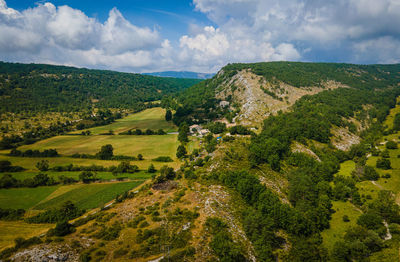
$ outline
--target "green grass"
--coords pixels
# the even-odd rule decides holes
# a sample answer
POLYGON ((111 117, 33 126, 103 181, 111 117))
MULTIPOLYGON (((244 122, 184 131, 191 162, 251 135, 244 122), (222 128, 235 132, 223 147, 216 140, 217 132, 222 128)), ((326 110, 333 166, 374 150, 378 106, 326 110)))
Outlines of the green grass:
POLYGON ((113 146, 115 155, 137 156, 140 152, 145 158, 153 158, 162 155, 174 156, 178 145, 177 135, 170 135, 135 136, 123 135, 79 136, 58 136, 37 142, 37 143, 30 145, 26 145, 19 148, 20 150, 35 149, 41 150, 48 149, 57 149, 58 153, 64 155, 71 155, 76 153, 83 154, 96 154, 103 145, 110 144, 113 146))
MULTIPOLYGON (((43 159, 48 160, 51 167, 58 165, 64 166, 70 164, 81 166, 89 166, 93 164, 108 167, 113 165, 116 166, 121 162, 119 161, 114 161, 91 159, 84 159, 64 157, 50 158, 37 158, 15 157, 10 157, 0 153, 0 160, 6 160, 10 161, 14 165, 22 166, 28 170, 25 172, 37 172, 36 163, 43 159)), ((148 167, 152 162, 157 169, 166 164, 169 166, 176 168, 179 166, 179 161, 172 162, 168 163, 154 162, 153 163, 152 158, 146 158, 141 161, 130 161, 131 165, 135 164, 142 170, 147 170, 148 167)))
MULTIPOLYGON (((129 173, 119 174, 115 176, 110 172, 93 172, 96 176, 96 178, 103 180, 111 180, 115 179, 119 177, 125 177, 129 179, 136 180, 148 179, 151 178, 152 174, 147 173, 144 171, 139 171, 141 172, 133 173, 129 173)), ((59 181, 59 176, 63 175, 64 176, 73 178, 77 180, 79 180, 79 174, 81 173, 80 171, 66 172, 56 172, 49 171, 45 172, 41 172, 46 174, 50 177, 52 177, 57 181, 59 181)), ((31 178, 39 173, 40 172, 18 172, 14 173, 10 174, 15 178, 19 180, 23 180, 29 178, 31 178)), ((0 173, 0 177, 2 176, 0 173)))
POLYGON ((34 207, 34 209, 47 209, 56 208, 63 204, 66 201, 70 200, 80 208, 83 209, 90 209, 98 207, 103 205, 115 198, 117 195, 134 188, 138 186, 145 181, 135 181, 133 182, 107 183, 101 183, 89 184, 78 187, 68 191, 62 194, 47 201, 41 203, 34 207))
MULTIPOLYGON (((389 114, 386 119, 384 123, 384 125, 388 126, 389 129, 393 128, 393 124, 394 118, 397 113, 400 113, 400 105, 396 104, 398 105, 394 106, 396 107, 391 109, 389 114)), ((397 98, 397 102, 399 102, 400 100, 400 98, 397 98)))
POLYGON ((337 201, 332 201, 333 206, 332 209, 336 211, 332 216, 332 218, 330 221, 330 228, 325 230, 321 233, 323 240, 324 246, 330 251, 332 250, 335 243, 336 242, 343 239, 344 234, 349 227, 356 225, 356 221, 361 213, 355 206, 348 201, 347 202, 337 201), (349 222, 344 222, 343 219, 344 214, 348 216, 350 220, 349 222))
POLYGON ((44 199, 56 190, 60 186, 43 186, 45 187, 29 188, 18 188, 4 189, 0 189, 0 208, 9 208, 16 209, 20 208, 24 209, 28 209, 32 207, 44 199))
MULTIPOLYGON (((143 129, 141 130, 150 129, 155 130, 162 129, 167 132, 172 132, 177 130, 177 127, 171 122, 165 121, 165 114, 166 110, 158 107, 145 110, 138 113, 132 114, 124 118, 120 119, 109 125, 96 127, 88 129, 92 134, 100 134, 105 133, 111 130, 116 134, 127 131, 131 129, 143 129)), ((75 131, 74 133, 80 133, 83 131, 75 131)))
POLYGON ((340 164, 340 169, 337 175, 339 175, 347 177, 351 176, 352 171, 356 170, 355 169, 355 162, 351 160, 349 160, 340 164))

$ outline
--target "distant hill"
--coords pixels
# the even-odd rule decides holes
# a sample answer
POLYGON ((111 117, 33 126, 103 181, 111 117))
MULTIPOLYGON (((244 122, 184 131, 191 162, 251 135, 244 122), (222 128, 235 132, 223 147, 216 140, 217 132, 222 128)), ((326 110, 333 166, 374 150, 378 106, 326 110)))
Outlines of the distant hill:
POLYGON ((170 95, 189 87, 201 80, 194 79, 165 78, 129 73, 125 73, 102 70, 94 70, 42 64, 25 64, 0 62, 0 112, 41 111, 76 111, 93 106, 104 108, 123 108, 138 109, 143 103, 160 99, 165 95, 170 95))
POLYGON ((211 78, 216 74, 210 73, 202 73, 186 71, 165 71, 161 72, 156 72, 148 73, 144 73, 144 75, 149 75, 161 77, 165 77, 182 78, 201 79, 207 79, 211 78))

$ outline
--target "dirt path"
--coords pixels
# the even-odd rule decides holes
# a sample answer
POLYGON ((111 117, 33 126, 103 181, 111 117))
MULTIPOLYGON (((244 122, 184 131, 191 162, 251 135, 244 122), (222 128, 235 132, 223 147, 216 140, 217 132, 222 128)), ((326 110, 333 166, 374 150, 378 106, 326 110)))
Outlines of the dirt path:
POLYGON ((383 222, 387 230, 387 233, 384 239, 385 241, 388 240, 392 239, 392 234, 390 232, 388 224, 385 219, 384 222, 383 222))

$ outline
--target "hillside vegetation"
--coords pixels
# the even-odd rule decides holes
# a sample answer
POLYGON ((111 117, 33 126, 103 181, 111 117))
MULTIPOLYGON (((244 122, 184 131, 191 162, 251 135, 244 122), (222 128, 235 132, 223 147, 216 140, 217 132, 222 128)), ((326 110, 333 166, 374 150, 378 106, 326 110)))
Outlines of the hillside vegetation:
POLYGON ((231 120, 238 116, 242 118, 252 118, 258 123, 267 116, 280 110, 286 110, 303 95, 313 94, 326 90, 342 87, 369 91, 391 87, 397 87, 400 79, 400 65, 363 65, 323 63, 277 62, 269 62, 265 63, 243 64, 230 64, 222 68, 219 73, 211 79, 203 81, 185 90, 179 95, 176 103, 164 98, 166 104, 177 109, 174 117, 176 124, 183 121, 190 122, 202 122, 212 119, 224 117, 231 120), (230 108, 221 108, 218 103, 222 100, 230 101, 230 108), (248 108, 254 109, 255 115, 248 108), (253 101, 246 100, 247 98, 253 101))
POLYGON ((56 66, 40 64, 21 64, 0 62, 0 112, 43 111, 79 111, 95 106, 101 108, 119 108, 140 109, 144 102, 157 100, 168 94, 172 94, 196 83, 201 80, 189 79, 164 78, 128 73, 123 73, 101 70, 93 70, 62 66, 56 66))
MULTIPOLYGON (((29 208, 15 198, 18 190, 34 191, 23 186, 42 183, 46 175, 38 174, 28 180, 38 156, 54 154, 53 146, 62 156, 48 158, 51 170, 42 172, 48 174, 47 185, 34 188, 42 193, 30 201, 31 211, 44 213, 20 215, 19 210, 5 210, 3 217, 23 220, 27 223, 57 223, 46 234, 38 238, 18 239, 13 247, 2 250, 0 258, 15 260, 44 259, 49 256, 69 261, 292 261, 398 261, 400 237, 399 177, 400 93, 400 66, 292 63, 278 62, 273 63, 235 64, 226 66, 212 79, 201 82, 183 91, 177 97, 165 96, 161 101, 167 120, 174 111, 172 120, 178 127, 178 134, 146 135, 131 129, 141 126, 172 126, 160 117, 144 119, 148 112, 159 113, 160 109, 150 109, 102 127, 84 129, 81 135, 70 134, 19 147, 21 152, 6 150, 0 157, 13 163, 3 163, 3 169, 10 170, 17 181, 5 175, 2 180, 10 192, 9 197, 25 208, 29 208), (104 166, 98 173, 100 184, 86 184, 84 174, 74 170, 81 161, 104 166), (114 190, 107 185, 121 183, 117 190, 131 190, 117 196, 103 208, 83 214, 82 208, 93 208, 103 194, 109 201, 114 190), (52 180, 55 170, 83 180, 66 186, 56 183, 64 179, 52 180), (240 125, 247 114, 256 114, 249 127, 257 125, 259 129, 251 129, 240 125), (172 162, 152 164, 158 151, 170 157, 172 162), (116 155, 109 155, 109 144, 97 152, 103 140, 115 147, 116 155), (118 178, 127 177, 125 182, 103 181, 112 175, 118 178), (113 167, 114 162, 128 158, 135 167, 124 161, 113 167), (59 216, 68 211, 68 221, 61 221, 59 216), (66 166, 61 161, 74 161, 74 166, 66 166), (70 198, 77 207, 62 202, 70 198), (189 127, 191 123, 206 123, 201 126, 189 127), (134 173, 119 174, 120 169, 134 173), (144 160, 135 155, 142 151, 144 160), (23 167, 30 170, 19 170, 18 165, 23 167), (6 155, 13 151, 15 156, 6 155)), ((42 168, 45 164, 42 160, 35 168, 42 168)))

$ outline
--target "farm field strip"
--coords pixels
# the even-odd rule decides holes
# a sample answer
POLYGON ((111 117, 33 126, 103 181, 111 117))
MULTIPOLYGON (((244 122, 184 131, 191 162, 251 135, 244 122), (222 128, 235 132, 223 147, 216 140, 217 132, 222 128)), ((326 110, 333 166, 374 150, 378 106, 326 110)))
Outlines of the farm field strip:
POLYGON ((84 131, 90 130, 91 134, 98 135, 107 132, 111 130, 116 134, 127 131, 131 129, 143 129, 141 130, 150 129, 155 130, 162 129, 167 132, 173 132, 177 130, 177 128, 173 123, 165 121, 165 114, 166 110, 159 107, 147 109, 144 111, 129 115, 121 119, 116 120, 114 123, 104 126, 95 127, 83 130, 71 132, 71 134, 78 134, 84 131))

